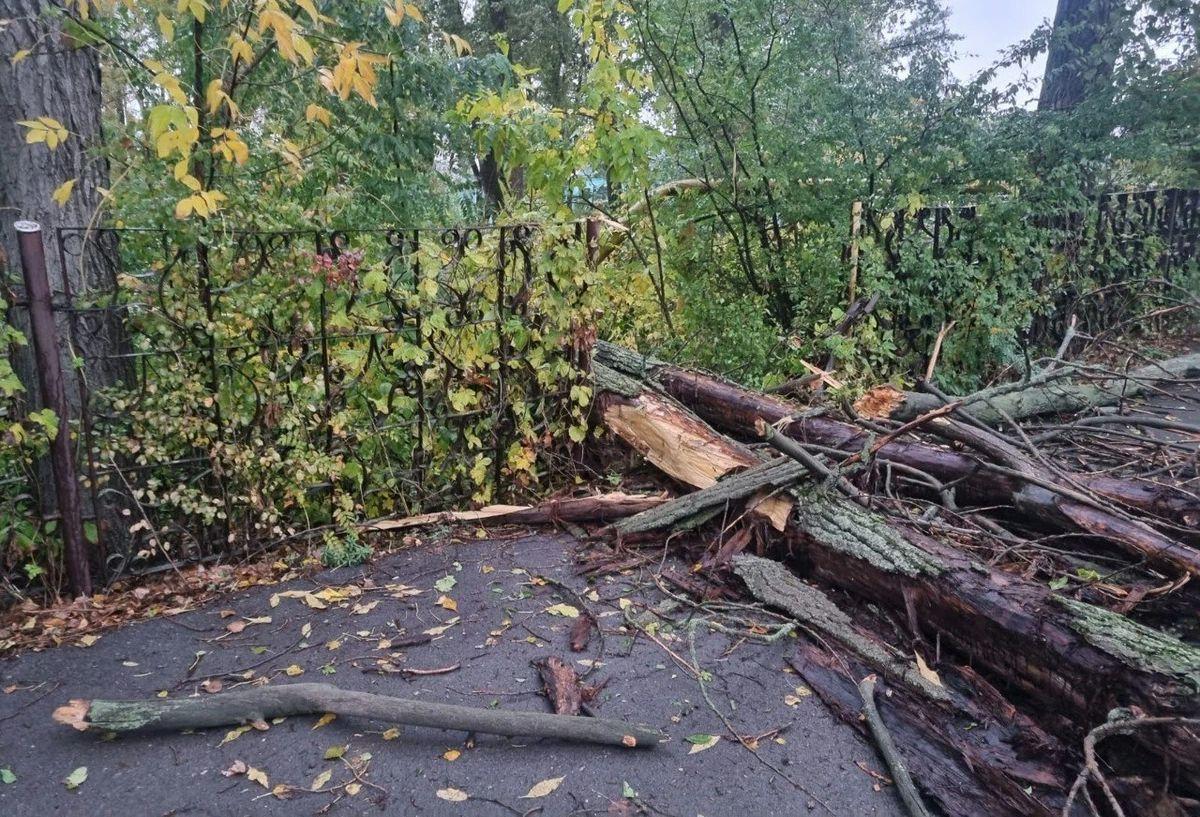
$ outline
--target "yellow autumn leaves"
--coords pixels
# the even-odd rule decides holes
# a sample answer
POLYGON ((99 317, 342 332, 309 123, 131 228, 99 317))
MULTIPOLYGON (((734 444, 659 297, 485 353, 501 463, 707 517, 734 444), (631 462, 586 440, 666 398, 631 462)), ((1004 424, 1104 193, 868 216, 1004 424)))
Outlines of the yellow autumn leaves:
MULTIPOLYGON (((228 25, 228 15, 218 15, 213 0, 175 0, 152 5, 147 28, 168 43, 173 42, 189 17, 211 29, 228 26, 216 39, 228 54, 224 68, 201 87, 189 88, 186 83, 192 66, 176 66, 168 60, 145 59, 140 62, 163 97, 146 114, 148 143, 158 158, 174 160, 174 179, 188 190, 175 207, 176 218, 207 217, 218 211, 227 198, 222 192, 203 189, 208 172, 198 173, 193 155, 201 143, 223 162, 240 167, 249 161, 252 147, 234 127, 241 115, 233 90, 244 72, 273 52, 290 63, 315 67, 318 87, 344 101, 356 96, 375 108, 379 69, 389 63, 391 57, 371 50, 365 42, 339 40, 322 35, 327 26, 338 22, 320 11, 315 0, 262 0, 254 5, 249 24, 228 25), (211 130, 204 128, 204 113, 211 117, 211 130)), ((55 150, 71 135, 62 123, 47 115, 19 122, 27 129, 25 141, 55 150)), ((382 0, 383 12, 393 27, 409 22, 427 24, 418 4, 401 0, 382 0)), ((262 143, 277 151, 285 163, 300 172, 306 147, 285 138, 264 137, 262 143)), ((121 5, 134 9, 133 0, 72 0, 77 13, 85 19, 116 10, 121 5)), ((315 101, 305 107, 306 122, 332 127, 333 113, 315 101)), ((75 178, 57 187, 52 198, 62 207, 73 193, 75 178)), ((457 36, 446 40, 459 56, 470 52, 470 45, 457 36)), ((28 48, 13 57, 14 64, 30 55, 28 48)), ((220 0, 222 10, 229 0, 220 0)))

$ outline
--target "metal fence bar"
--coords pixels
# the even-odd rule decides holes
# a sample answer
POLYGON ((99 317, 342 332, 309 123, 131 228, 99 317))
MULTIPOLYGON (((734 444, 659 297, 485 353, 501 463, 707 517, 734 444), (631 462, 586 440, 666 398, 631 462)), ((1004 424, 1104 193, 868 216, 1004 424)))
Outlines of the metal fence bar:
POLYGON ((50 457, 64 546, 64 559, 71 591, 76 595, 90 595, 93 589, 91 571, 83 529, 80 494, 71 442, 71 418, 59 356, 58 333, 53 312, 41 227, 37 222, 21 220, 12 225, 17 233, 40 390, 43 404, 57 415, 57 432, 51 441, 50 457))

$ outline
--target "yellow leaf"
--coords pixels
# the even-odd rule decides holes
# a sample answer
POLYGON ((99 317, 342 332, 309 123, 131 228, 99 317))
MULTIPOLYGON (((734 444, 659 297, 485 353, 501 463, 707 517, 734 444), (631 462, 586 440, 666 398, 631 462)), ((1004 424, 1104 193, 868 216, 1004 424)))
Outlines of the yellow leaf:
POLYGON ((173 40, 175 30, 173 22, 163 14, 159 13, 156 20, 157 25, 165 40, 173 40))
POLYGON ((290 677, 295 677, 304 673, 304 669, 295 663, 287 667, 283 672, 290 677))
POLYGON ((456 601, 452 598, 446 595, 441 595, 438 599, 436 603, 446 609, 457 613, 458 608, 456 601))
POLYGON ((314 23, 319 23, 321 18, 312 0, 296 0, 296 4, 306 12, 314 23))
POLYGON ((267 775, 261 770, 254 767, 249 767, 246 773, 246 777, 252 781, 256 782, 269 790, 270 786, 267 775))
POLYGON ((242 735, 251 730, 252 727, 248 725, 244 725, 229 731, 219 745, 222 746, 238 738, 242 735))
POLYGON ((442 758, 447 761, 452 762, 458 759, 461 755, 461 751, 457 749, 450 749, 442 754, 442 758))
POLYGON ((311 783, 310 790, 315 791, 319 790, 329 782, 332 776, 332 769, 327 769, 319 774, 311 783))
POLYGON ((211 80, 206 89, 206 93, 205 98, 209 113, 214 114, 219 110, 222 98, 226 94, 223 90, 223 83, 222 79, 218 77, 211 80))
POLYGON ((65 205, 71 194, 77 179, 69 179, 55 189, 52 194, 52 198, 60 207, 65 205))
POLYGON ((316 723, 312 728, 314 730, 332 723, 336 718, 336 714, 332 713, 325 713, 316 723))
POLYGON ((463 802, 469 799, 469 795, 466 792, 459 789, 449 787, 437 790, 436 795, 439 798, 451 802, 463 802))
POLYGON ((694 736, 699 739, 694 740, 691 738, 687 739, 692 743, 688 753, 689 755, 704 751, 713 747, 719 742, 721 736, 715 736, 708 735, 704 736, 694 736))
POLYGON ((30 49, 20 49, 14 53, 10 59, 10 65, 16 65, 30 55, 31 51, 30 49))
POLYGON ((322 106, 312 103, 307 106, 306 111, 306 121, 311 122, 318 121, 328 127, 331 123, 331 113, 322 106))
POLYGON ((406 15, 424 24, 425 20, 421 11, 415 4, 407 3, 404 7, 406 15))
POLYGON ((27 128, 26 143, 31 144, 44 143, 52 150, 65 141, 69 134, 66 128, 55 119, 45 116, 40 116, 35 120, 24 120, 17 123, 27 128))
POLYGON ((397 0, 394 4, 384 7, 385 15, 389 23, 393 26, 398 26, 402 22, 405 15, 405 5, 401 0, 397 0))
POLYGON ((521 799, 528 799, 544 797, 555 791, 561 784, 565 778, 563 777, 558 777, 544 780, 531 787, 527 794, 523 795, 521 799))
POLYGON ((549 613, 552 615, 561 616, 569 618, 577 618, 579 615, 579 611, 576 607, 563 603, 559 603, 546 608, 545 612, 549 613))
POLYGON ((345 785, 345 791, 348 795, 353 796, 357 795, 361 790, 362 787, 360 783, 356 782, 352 782, 345 785))
POLYGON ((399 728, 391 727, 382 733, 382 738, 386 741, 395 740, 400 736, 401 732, 399 728))

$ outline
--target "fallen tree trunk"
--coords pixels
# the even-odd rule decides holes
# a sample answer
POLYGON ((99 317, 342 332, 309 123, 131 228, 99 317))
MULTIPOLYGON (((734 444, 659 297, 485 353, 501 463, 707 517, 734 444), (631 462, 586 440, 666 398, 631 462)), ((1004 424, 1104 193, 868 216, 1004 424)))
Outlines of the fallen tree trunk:
POLYGON ((133 701, 75 700, 55 710, 53 719, 81 731, 124 732, 143 730, 199 729, 267 721, 273 718, 325 713, 372 719, 392 723, 511 736, 545 737, 629 747, 654 747, 667 736, 652 727, 607 719, 533 712, 482 709, 345 690, 329 684, 299 683, 272 687, 268 686, 198 697, 133 701))
POLYGON ((818 636, 822 647, 813 642, 799 641, 796 669, 834 711, 856 724, 860 713, 836 695, 854 689, 854 679, 878 672, 889 684, 889 694, 880 705, 901 720, 892 722, 918 780, 948 815, 1007 817, 1048 816, 1056 812, 1043 802, 1044 791, 1053 796, 1065 789, 1066 780, 1058 770, 1065 753, 1060 743, 1023 716, 991 689, 988 695, 978 694, 969 676, 952 670, 956 684, 928 679, 907 656, 858 625, 823 592, 800 581, 780 562, 744 555, 734 560, 734 569, 754 598, 793 617, 818 636), (978 729, 962 730, 963 722, 977 723, 978 729), (1043 789, 1035 796, 1031 784, 1043 789))
MULTIPOLYGON (((895 439, 881 446, 874 456, 881 463, 893 462, 925 472, 943 483, 954 483, 958 496, 968 504, 1010 506, 1064 532, 1080 532, 1104 537, 1152 563, 1200 575, 1200 551, 1177 542, 1144 525, 1092 507, 1084 507, 1040 486, 1033 485, 1019 473, 1000 470, 974 456, 923 443, 895 439)), ((782 434, 797 440, 858 455, 871 441, 871 435, 858 427, 824 417, 800 415, 797 406, 782 399, 754 392, 728 381, 647 358, 612 344, 599 342, 594 353, 595 361, 672 396, 715 427, 740 436, 753 437, 757 420, 778 426, 782 434)), ((1200 523, 1200 502, 1186 493, 1162 486, 1084 474, 1069 474, 1070 482, 1118 505, 1164 517, 1174 523, 1192 528, 1200 523)))
MULTIPOLYGON (((787 553, 794 554, 810 578, 889 609, 910 620, 913 627, 936 632, 939 640, 1026 694, 1050 716, 1067 715, 1080 730, 1100 720, 1114 707, 1135 704, 1148 712, 1167 715, 1200 713, 1200 650, 1107 610, 1057 595, 1044 585, 981 565, 959 551, 902 524, 893 523, 830 492, 812 488, 794 492, 795 510, 787 519, 787 553)), ((721 453, 707 471, 694 463, 688 473, 706 473, 689 484, 705 488, 715 480, 711 471, 757 465, 755 455, 679 407, 668 397, 625 377, 615 404, 625 406, 621 424, 611 429, 637 450, 655 450, 662 441, 677 438, 669 429, 671 418, 685 417, 686 433, 695 452, 710 450, 721 453), (655 424, 636 416, 643 411, 656 417, 655 424), (640 435, 638 429, 653 428, 653 440, 640 435)), ((1164 736, 1165 746, 1195 776, 1200 775, 1200 758, 1185 750, 1195 739, 1178 729, 1164 736)), ((653 381, 664 382, 659 369, 653 381)))
MULTIPOLYGON (((1034 378, 1027 384, 1005 385, 960 398, 962 410, 987 425, 998 426, 1010 419, 1017 420, 1046 414, 1073 413, 1092 408, 1111 406, 1169 383, 1200 377, 1200 354, 1190 354, 1146 365, 1128 372, 1124 376, 1088 381, 1068 378, 1071 372, 1079 373, 1078 367, 1067 366, 1034 378)), ((933 394, 900 391, 888 386, 880 386, 867 393, 856 405, 863 415, 908 421, 942 405, 943 401, 933 394)))

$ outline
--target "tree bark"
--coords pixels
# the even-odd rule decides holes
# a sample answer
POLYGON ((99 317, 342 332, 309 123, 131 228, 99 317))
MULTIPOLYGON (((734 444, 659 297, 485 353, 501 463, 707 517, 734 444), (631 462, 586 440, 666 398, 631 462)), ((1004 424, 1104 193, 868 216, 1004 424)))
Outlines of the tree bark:
POLYGON ((1113 0, 1058 0, 1038 104, 1038 111, 1072 109, 1111 78, 1116 56, 1115 50, 1104 47, 1113 12, 1113 0))
POLYGON ((300 683, 219 693, 207 697, 134 701, 74 700, 54 711, 54 720, 82 731, 131 732, 141 730, 200 729, 265 721, 278 717, 325 713, 379 720, 384 722, 512 736, 546 737, 630 747, 653 747, 666 737, 662 732, 651 727, 608 719, 556 715, 547 713, 482 709, 423 701, 412 701, 390 696, 345 690, 329 684, 300 683))
MULTIPOLYGON (((103 200, 101 190, 108 186, 108 163, 97 151, 102 146, 100 66, 97 51, 72 40, 62 29, 63 3, 50 0, 8 0, 5 6, 6 25, 0 29, 0 269, 8 278, 20 280, 14 220, 30 219, 43 225, 49 280, 56 304, 65 302, 68 292, 76 306, 113 289, 119 262, 114 232, 81 232, 63 236, 61 245, 55 228, 62 226, 88 228, 96 225, 103 200), (26 144, 26 128, 16 123, 41 116, 53 117, 69 131, 68 139, 51 151, 46 144, 26 144), (52 193, 71 178, 76 182, 64 206, 53 202, 52 193), (32 53, 13 64, 13 58, 23 49, 32 53)), ((58 312, 61 357, 72 421, 79 421, 92 392, 124 381, 129 371, 125 361, 113 355, 124 348, 120 317, 109 311, 78 313, 58 312), (83 359, 83 368, 75 366, 75 357, 83 359)), ((85 514, 95 514, 102 542, 117 546, 127 538, 118 508, 112 500, 101 500, 99 508, 92 505, 93 492, 83 491, 85 514)), ((27 389, 27 409, 42 404, 28 347, 15 351, 14 368, 27 389)), ((57 507, 48 468, 40 468, 39 490, 44 514, 54 514, 57 507)), ((29 331, 22 310, 14 310, 11 317, 19 330, 29 331)))

